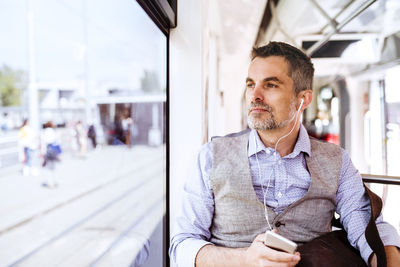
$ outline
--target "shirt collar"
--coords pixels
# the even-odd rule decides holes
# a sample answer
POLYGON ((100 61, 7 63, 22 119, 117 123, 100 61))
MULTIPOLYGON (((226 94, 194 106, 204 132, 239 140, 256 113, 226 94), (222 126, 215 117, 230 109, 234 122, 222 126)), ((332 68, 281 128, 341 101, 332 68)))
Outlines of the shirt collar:
POLYGON ((248 155, 248 157, 249 157, 261 151, 266 149, 265 145, 261 142, 260 138, 256 130, 252 129, 249 135, 248 155))
MULTIPOLYGON (((293 152, 285 157, 292 158, 296 157, 299 153, 304 152, 308 154, 310 157, 311 153, 309 136, 304 126, 301 123, 299 134, 293 152)), ((267 150, 265 146, 260 139, 260 138, 256 130, 252 129, 249 135, 248 157, 249 157, 263 150, 267 150)))

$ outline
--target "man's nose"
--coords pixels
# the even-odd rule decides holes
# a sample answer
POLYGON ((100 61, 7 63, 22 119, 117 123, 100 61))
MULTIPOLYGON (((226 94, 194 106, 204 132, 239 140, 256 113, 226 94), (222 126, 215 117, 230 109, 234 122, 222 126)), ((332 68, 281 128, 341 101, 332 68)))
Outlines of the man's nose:
POLYGON ((256 85, 252 93, 252 102, 259 102, 264 100, 263 92, 262 87, 263 86, 257 85, 256 85))

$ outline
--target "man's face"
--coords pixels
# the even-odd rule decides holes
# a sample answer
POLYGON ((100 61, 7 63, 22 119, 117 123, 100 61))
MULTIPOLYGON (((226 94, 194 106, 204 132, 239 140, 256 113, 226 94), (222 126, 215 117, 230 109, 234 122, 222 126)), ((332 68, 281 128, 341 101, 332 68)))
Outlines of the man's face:
POLYGON ((296 112, 296 99, 293 86, 294 82, 288 75, 288 64, 283 57, 277 56, 271 56, 266 58, 256 57, 250 64, 246 81, 246 102, 248 110, 248 123, 250 128, 262 131, 281 128, 287 126, 296 112))

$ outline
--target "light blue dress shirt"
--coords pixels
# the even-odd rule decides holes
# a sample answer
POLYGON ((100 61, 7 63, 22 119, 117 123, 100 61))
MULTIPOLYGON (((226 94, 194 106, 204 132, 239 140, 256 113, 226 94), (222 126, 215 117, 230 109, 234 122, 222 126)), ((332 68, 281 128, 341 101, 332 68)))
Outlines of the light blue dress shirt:
MULTIPOLYGON (((311 177, 307 169, 304 154, 311 154, 309 137, 303 125, 301 125, 297 142, 292 153, 282 158, 274 149, 265 147, 255 130, 250 131, 248 155, 253 186, 259 199, 263 202, 265 192, 267 205, 278 214, 284 210, 292 203, 304 196, 310 185, 311 177), (256 154, 258 158, 259 168, 257 163, 256 154)), ((210 142, 202 146, 198 156, 194 174, 185 183, 181 209, 178 214, 172 235, 169 253, 173 261, 180 267, 195 266, 195 259, 198 252, 204 245, 208 244, 211 236, 210 230, 214 211, 214 201, 212 189, 210 183, 210 176, 212 168, 212 146, 210 142)), ((350 158, 346 151, 342 149, 342 163, 337 198, 337 206, 336 211, 340 216, 341 222, 348 233, 348 239, 353 246, 361 251, 361 255, 366 263, 372 251, 366 241, 364 233, 370 218, 370 208, 368 196, 364 192, 361 176, 352 163, 350 158)), ((382 220, 382 214, 376 221, 378 230, 385 246, 392 245, 400 247, 400 239, 395 228, 382 220)))

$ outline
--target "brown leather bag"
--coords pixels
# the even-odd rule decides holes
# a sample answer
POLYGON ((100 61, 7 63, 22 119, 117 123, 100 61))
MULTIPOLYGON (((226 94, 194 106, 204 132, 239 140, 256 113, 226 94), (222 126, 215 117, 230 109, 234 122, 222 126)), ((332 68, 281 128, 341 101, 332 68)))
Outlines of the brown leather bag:
MULTIPOLYGON (((322 266, 327 267, 366 267, 367 265, 361 257, 359 251, 352 247, 348 241, 346 230, 338 230, 323 235, 299 247, 298 250, 301 255, 301 260, 297 266, 302 267, 318 267, 322 266)), ((382 207, 382 200, 364 185, 366 191, 370 199, 371 207, 371 217, 365 232, 367 242, 376 255, 377 257, 378 267, 386 267, 386 256, 383 244, 378 232, 375 222, 381 211, 382 207)))

